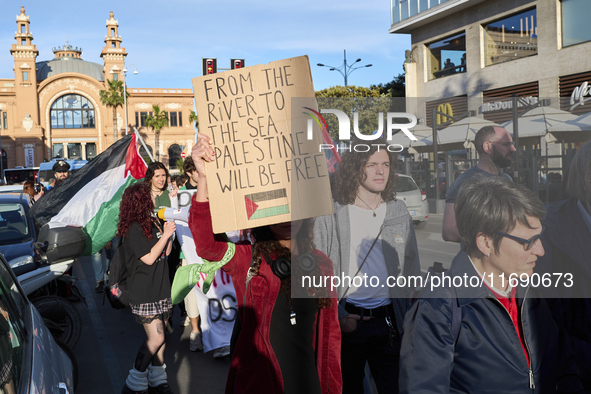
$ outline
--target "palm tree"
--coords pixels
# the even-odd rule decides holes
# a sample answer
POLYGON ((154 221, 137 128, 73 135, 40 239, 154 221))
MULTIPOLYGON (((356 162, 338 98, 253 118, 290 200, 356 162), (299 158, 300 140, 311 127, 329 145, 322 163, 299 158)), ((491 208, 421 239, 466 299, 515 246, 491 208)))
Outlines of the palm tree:
POLYGON ((190 122, 195 122, 195 127, 198 127, 198 117, 195 112, 196 111, 191 110, 190 112, 189 119, 190 122))
POLYGON ((152 105, 153 114, 146 117, 145 122, 146 127, 152 128, 155 134, 155 145, 156 161, 160 161, 159 154, 160 156, 159 145, 159 140, 160 130, 168 125, 169 120, 168 115, 166 111, 161 111, 158 105, 152 105))
MULTIPOLYGON (((118 80, 107 80, 108 84, 108 90, 100 90, 100 97, 102 104, 107 106, 113 108, 113 128, 114 142, 118 140, 117 119, 117 107, 123 106, 124 102, 124 91, 123 82, 118 80)), ((126 95, 129 97, 129 94, 126 95)))

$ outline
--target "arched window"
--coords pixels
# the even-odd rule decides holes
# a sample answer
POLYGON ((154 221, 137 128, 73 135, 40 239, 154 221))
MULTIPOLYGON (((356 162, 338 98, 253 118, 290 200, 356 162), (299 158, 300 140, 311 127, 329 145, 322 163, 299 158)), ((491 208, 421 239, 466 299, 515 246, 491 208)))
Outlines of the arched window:
MULTIPOLYGON (((148 165, 152 162, 152 161, 146 150, 145 150, 143 145, 140 145, 139 153, 140 155, 148 165)), ((150 145, 146 145, 148 149, 153 158, 153 150, 151 146, 150 145)))
POLYGON ((171 144, 168 149, 169 163, 169 167, 170 169, 177 168, 176 162, 180 159, 181 159, 182 148, 177 144, 171 144))
POLYGON ((59 129, 62 128, 68 129, 73 128, 95 128, 95 117, 94 108, 92 104, 87 98, 77 94, 67 94, 57 99, 51 106, 51 127, 59 129))

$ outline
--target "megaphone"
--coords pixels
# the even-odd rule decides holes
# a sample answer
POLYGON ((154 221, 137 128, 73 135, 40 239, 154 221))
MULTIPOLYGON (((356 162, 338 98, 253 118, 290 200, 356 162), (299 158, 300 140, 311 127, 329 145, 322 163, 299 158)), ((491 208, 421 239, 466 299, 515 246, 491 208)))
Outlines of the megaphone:
POLYGON ((158 218, 168 221, 175 220, 183 221, 188 223, 190 209, 190 205, 189 207, 185 207, 180 209, 176 209, 168 207, 163 208, 158 211, 158 218))

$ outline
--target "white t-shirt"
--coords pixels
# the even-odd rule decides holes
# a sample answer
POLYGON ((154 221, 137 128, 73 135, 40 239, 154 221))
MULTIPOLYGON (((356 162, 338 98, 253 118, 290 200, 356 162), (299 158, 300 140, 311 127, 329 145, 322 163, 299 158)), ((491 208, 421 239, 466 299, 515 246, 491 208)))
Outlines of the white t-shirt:
POLYGON ((349 205, 350 229, 351 238, 350 251, 350 260, 347 274, 352 280, 351 286, 347 295, 347 302, 359 307, 370 309, 390 304, 389 291, 386 285, 386 279, 389 275, 382 247, 382 242, 379 238, 367 256, 369 250, 374 241, 385 218, 387 203, 382 203, 375 211, 376 217, 374 217, 374 211, 358 207, 354 205, 349 205), (368 257, 357 275, 357 280, 353 279, 366 256, 368 257), (370 280, 374 277, 379 279, 370 280))

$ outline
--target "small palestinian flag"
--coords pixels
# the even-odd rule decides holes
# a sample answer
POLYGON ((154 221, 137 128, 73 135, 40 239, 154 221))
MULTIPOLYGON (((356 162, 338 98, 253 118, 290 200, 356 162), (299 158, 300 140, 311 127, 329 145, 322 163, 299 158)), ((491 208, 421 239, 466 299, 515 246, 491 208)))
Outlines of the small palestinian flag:
POLYGON ((119 217, 119 208, 123 192, 129 186, 144 178, 147 168, 146 164, 138 153, 137 144, 137 137, 135 133, 124 137, 113 144, 106 150, 63 181, 52 190, 39 199, 30 212, 40 226, 47 224, 65 225, 81 227, 87 236, 85 255, 89 255, 100 251, 116 234, 119 217))
POLYGON ((247 217, 250 220, 265 218, 289 213, 289 208, 286 189, 282 188, 269 191, 255 193, 246 195, 245 198, 247 217))

